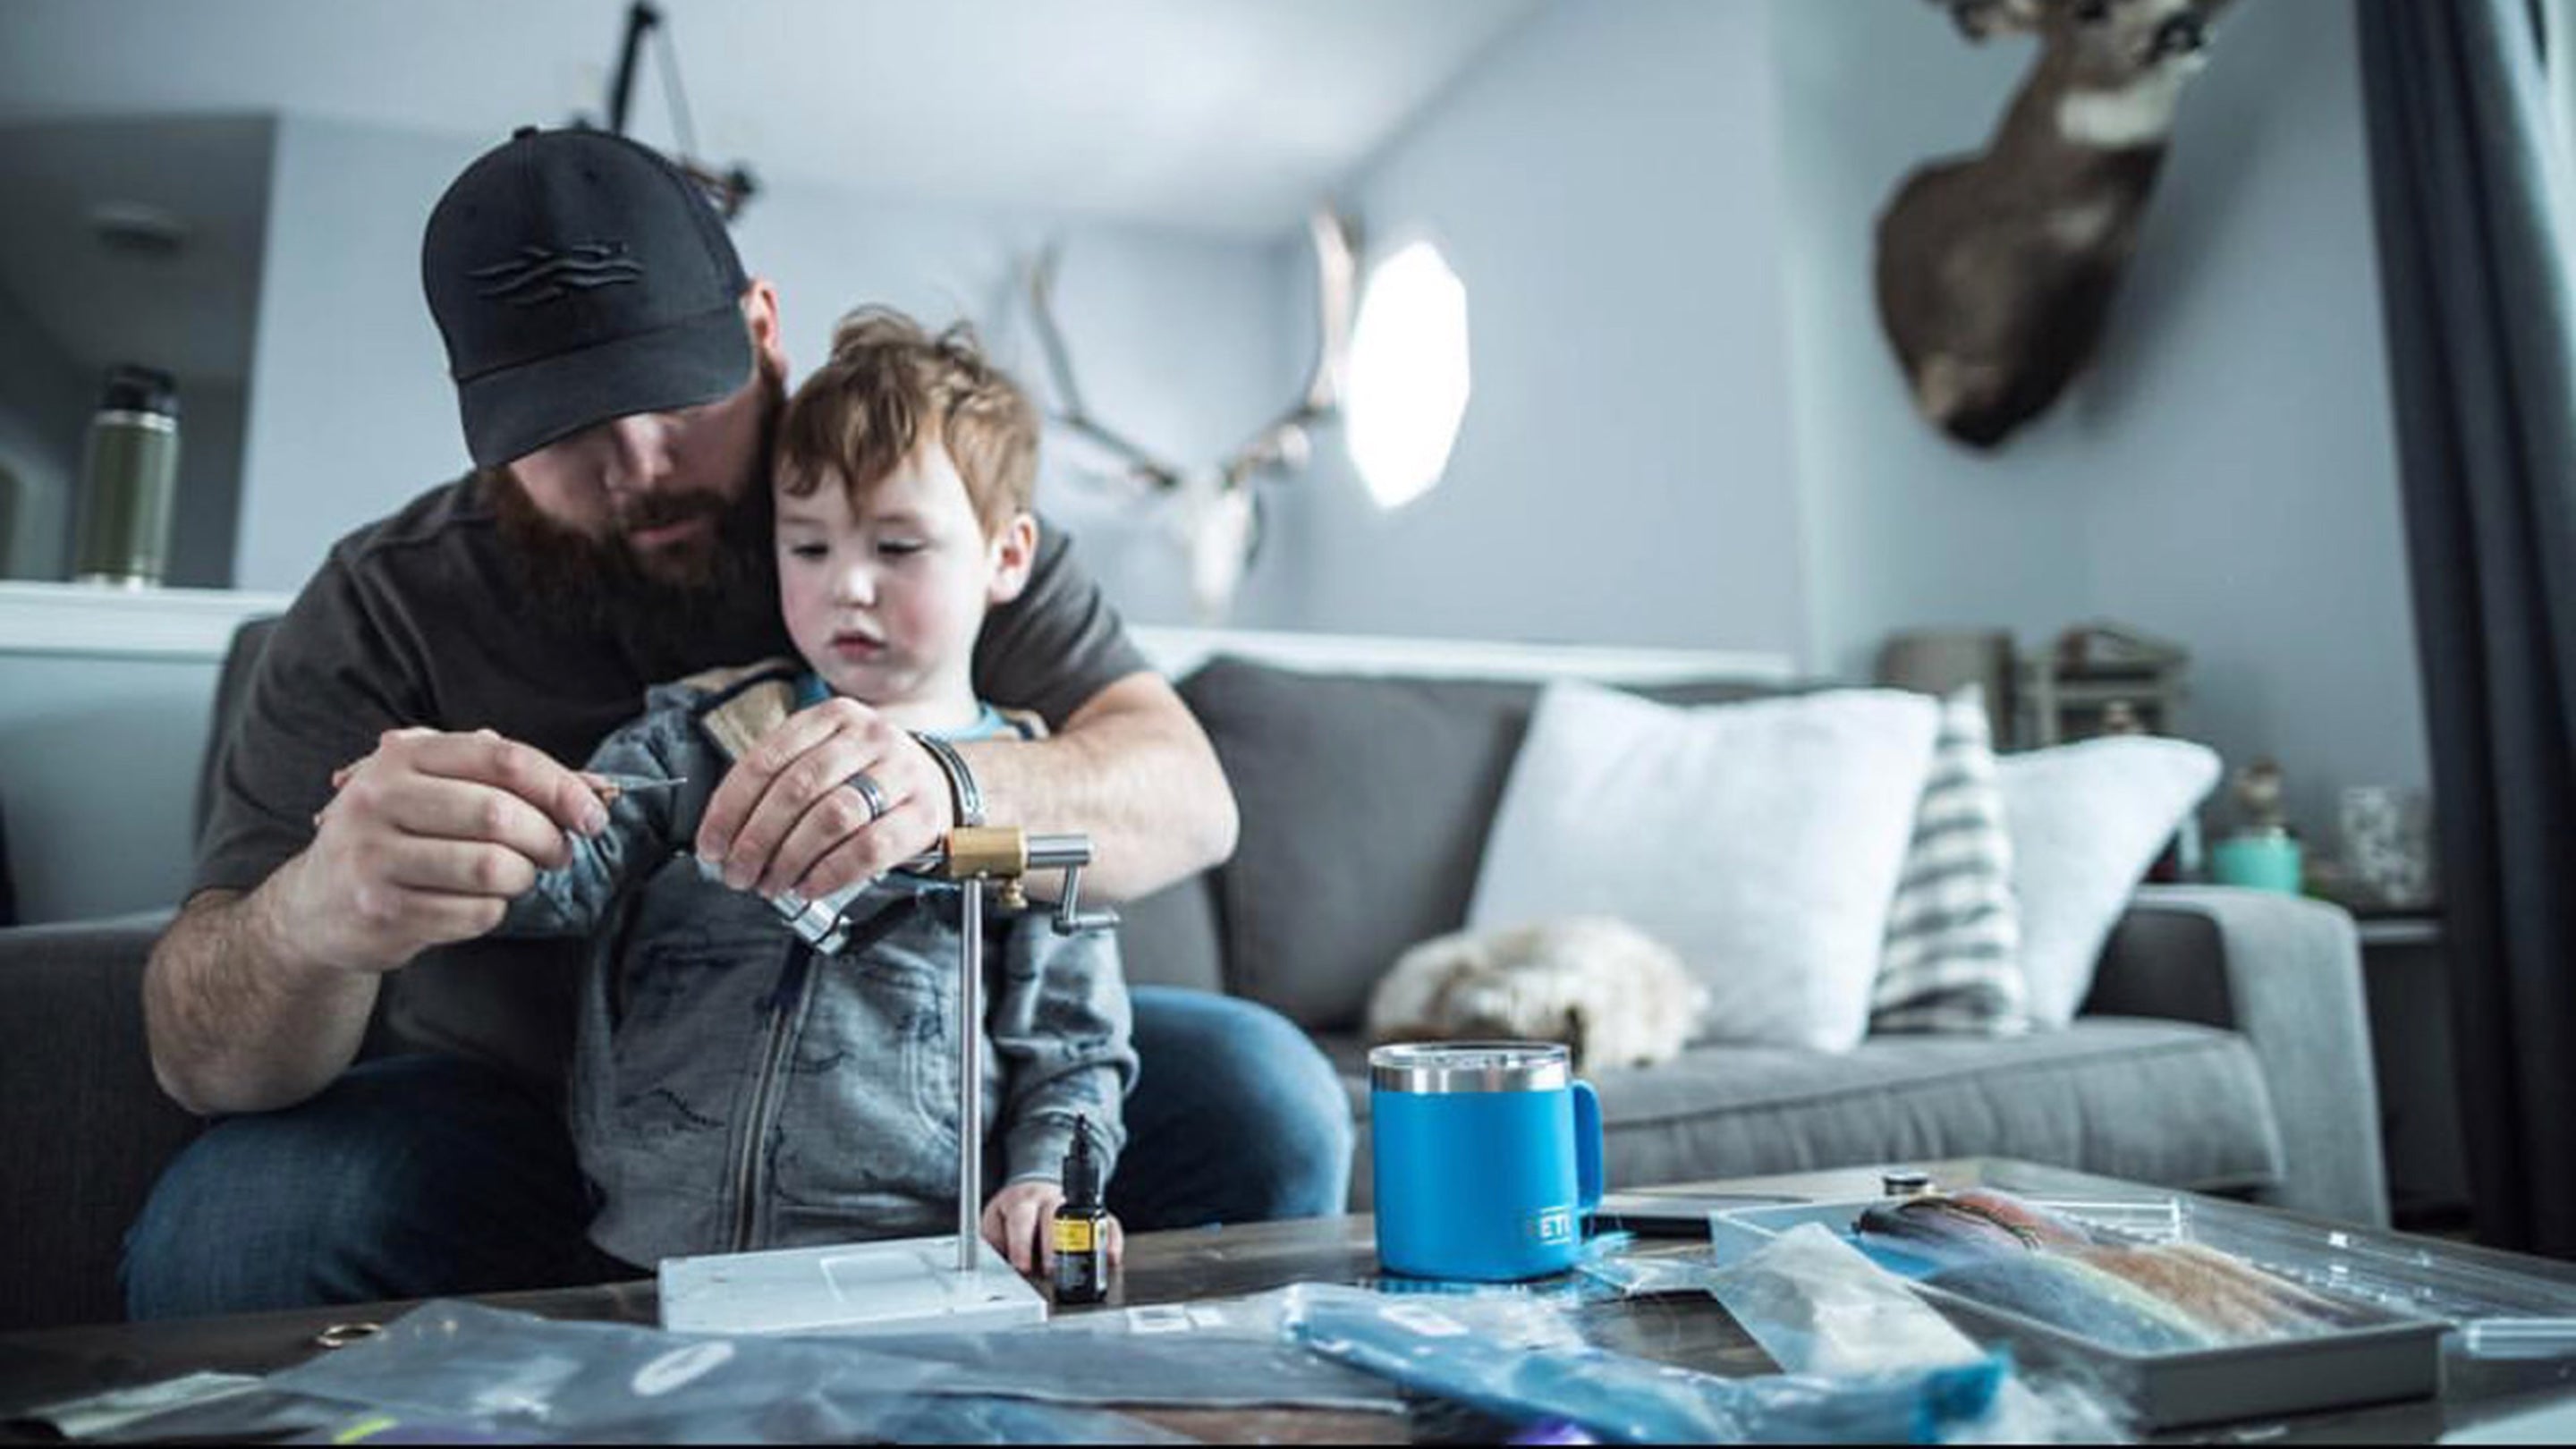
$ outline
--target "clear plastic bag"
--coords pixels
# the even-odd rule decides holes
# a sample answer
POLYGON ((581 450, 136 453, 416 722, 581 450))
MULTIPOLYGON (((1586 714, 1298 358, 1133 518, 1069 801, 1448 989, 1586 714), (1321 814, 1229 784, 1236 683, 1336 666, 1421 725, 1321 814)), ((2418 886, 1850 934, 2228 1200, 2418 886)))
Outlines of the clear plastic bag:
MULTIPOLYGON (((1904 1282, 1820 1223, 1802 1224, 1723 1266, 1672 1256, 1607 1260, 1586 1270, 1631 1294, 1709 1291, 1784 1372, 1812 1376, 1881 1375, 1978 1361, 1987 1352, 1906 1287, 1904 1282)), ((2113 1442, 2129 1437, 2133 1426, 2110 1387, 2068 1367, 2036 1379, 2017 1371, 2001 1385, 1984 1415, 1945 1427, 1952 1438, 1985 1442, 2113 1442)))
POLYGON ((203 1398, 146 1414, 117 1413, 115 1404, 132 1391, 95 1395, 7 1419, 0 1427, 14 1431, 44 1425, 68 1440, 99 1443, 196 1442, 263 1439, 280 1440, 337 1423, 349 1415, 346 1405, 277 1392, 262 1384, 243 1392, 203 1398))
POLYGON ((938 1394, 976 1393, 1069 1403, 1156 1404, 1209 1408, 1284 1406, 1396 1411, 1402 1401, 1380 1381, 1341 1365, 1323 1362, 1279 1340, 1274 1315, 1253 1304, 1186 1305, 1180 1309, 1187 1337, 1170 1332, 1171 1316, 1149 1315, 1141 1319, 1105 1314, 1065 1320, 1045 1330, 870 1337, 871 1350, 943 1367, 926 1387, 938 1394))
POLYGON ((1770 1442, 1795 1441, 1938 1442, 1955 1427, 1985 1417, 2006 1371, 2000 1360, 1878 1377, 1834 1380, 1786 1376, 1731 1380, 1565 1342, 1563 1317, 1533 1305, 1474 1299, 1392 1299, 1357 1289, 1305 1284, 1286 1292, 1282 1331, 1309 1349, 1436 1396, 1515 1422, 1562 1419, 1611 1442, 1770 1442), (1537 1327, 1534 1319, 1498 1324, 1496 1310, 1510 1307, 1558 1319, 1545 1340, 1534 1345, 1511 1329, 1537 1327))
POLYGON ((1946 1318, 1847 1243, 1819 1225, 1806 1224, 1780 1237, 1756 1255, 1709 1274, 1708 1289, 1786 1372, 1827 1376, 1881 1373, 1975 1362, 1986 1354, 1946 1318))
POLYGON ((1129 1416, 1105 1410, 1006 1399, 957 1396, 889 1397, 872 1400, 809 1393, 784 1397, 750 1414, 737 1409, 651 1413, 634 1419, 583 1425, 577 1433, 442 1416, 345 1411, 293 1442, 340 1444, 493 1442, 534 1443, 570 1438, 597 1443, 878 1442, 991 1444, 1037 1442, 1080 1444, 1172 1444, 1196 1442, 1129 1416))
MULTIPOLYGON (((425 1420, 563 1437, 785 1440, 818 1437, 912 1437, 917 1426, 965 1415, 930 1437, 952 1437, 976 1422, 1012 1423, 1015 1435, 1053 1437, 1084 1434, 1097 1418, 1081 1405, 1146 1404, 1207 1408, 1265 1405, 1380 1410, 1400 1407, 1400 1399, 1373 1377, 1287 1349, 1273 1334, 1230 1333, 1179 1341, 1116 1331, 972 1333, 858 1339, 722 1338, 613 1324, 557 1322, 462 1302, 433 1301, 389 1325, 382 1335, 270 1377, 271 1389, 425 1420), (958 1408, 941 1400, 1009 1400, 1015 1407, 958 1408)), ((1111 1415, 1111 1438, 1146 1428, 1111 1415)))

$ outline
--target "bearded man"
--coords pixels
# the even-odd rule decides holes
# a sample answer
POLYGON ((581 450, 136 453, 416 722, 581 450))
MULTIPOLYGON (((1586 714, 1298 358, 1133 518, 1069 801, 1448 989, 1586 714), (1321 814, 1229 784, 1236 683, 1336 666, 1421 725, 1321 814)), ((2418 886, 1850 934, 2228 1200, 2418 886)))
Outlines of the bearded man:
MULTIPOLYGON (((166 1093, 216 1122, 166 1171, 127 1241, 128 1310, 140 1319, 561 1285, 632 1274, 588 1245, 589 1200, 560 1111, 579 946, 481 940, 511 898, 567 856, 565 832, 600 828, 599 798, 572 768, 661 681, 791 652, 777 607, 768 507, 769 439, 787 376, 774 287, 747 275, 722 224, 686 176, 650 150, 602 132, 525 130, 468 166, 435 207, 423 242, 423 284, 446 346, 474 471, 340 541, 273 632, 226 749, 189 899, 153 954, 143 986, 152 1066, 166 1093)), ((964 780, 862 704, 836 697, 788 718, 716 788, 694 847, 737 888, 818 898, 931 847, 978 788, 990 818, 1091 835, 1097 859, 1085 886, 1108 900, 1138 896, 1224 859, 1234 845, 1234 804, 1211 746, 1051 529, 1024 594, 991 615, 975 655, 976 693, 1047 718, 1047 740, 959 744, 964 780), (887 797, 881 816, 846 783, 864 771, 887 797)), ((1110 1207, 1134 1229, 1339 1212, 1346 1189, 1352 1127, 1338 1080, 1304 1035, 1265 1008, 1223 996, 1144 987, 1133 992, 1141 1075, 1110 1207)))

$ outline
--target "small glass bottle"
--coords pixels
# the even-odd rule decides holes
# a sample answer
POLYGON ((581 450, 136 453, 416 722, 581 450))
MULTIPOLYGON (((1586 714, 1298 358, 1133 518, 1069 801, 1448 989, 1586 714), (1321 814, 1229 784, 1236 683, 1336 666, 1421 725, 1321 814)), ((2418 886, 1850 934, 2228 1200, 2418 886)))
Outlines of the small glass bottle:
POLYGON ((1056 1210, 1052 1231, 1055 1252, 1054 1297, 1058 1304, 1095 1304, 1106 1300, 1108 1289, 1107 1236, 1110 1218, 1103 1204, 1100 1165, 1091 1148, 1087 1118, 1076 1117, 1074 1141, 1062 1164, 1063 1203, 1056 1210))

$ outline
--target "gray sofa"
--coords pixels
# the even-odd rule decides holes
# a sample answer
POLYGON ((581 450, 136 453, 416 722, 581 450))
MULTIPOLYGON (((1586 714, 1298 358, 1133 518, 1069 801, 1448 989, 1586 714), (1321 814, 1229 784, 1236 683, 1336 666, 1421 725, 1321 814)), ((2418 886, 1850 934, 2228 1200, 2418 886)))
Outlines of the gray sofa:
MULTIPOLYGON (((1848 1055, 1731 1047, 1700 1048, 1661 1068, 1599 1075, 1612 1186, 1982 1153, 2019 1156, 2175 1186, 2240 1194, 2331 1217, 2383 1223, 2387 1212, 2356 942, 2348 917, 2314 903, 2221 890, 2143 890, 2108 945, 2092 999, 2072 1029, 2017 1041, 1875 1038, 1848 1055)), ((1229 991, 1271 1004, 1309 1030, 1344 1070, 1362 1129, 1355 1206, 1367 1205, 1366 1101, 1356 1029, 1374 976, 1408 943, 1456 928, 1463 917, 1485 832, 1537 692, 1529 684, 1308 674, 1220 658, 1184 679, 1181 690, 1214 738, 1237 792, 1244 827, 1237 855, 1225 866, 1130 907, 1123 936, 1132 979, 1229 991)), ((1 1160, 10 1165, 0 1204, 0 1330, 116 1318, 119 1241, 160 1169, 198 1127, 156 1090, 144 1052, 137 982, 163 915, 0 931, 1 1160)), ((264 635, 252 624, 227 665, 217 721, 264 635)), ((1722 683, 1645 692, 1699 702, 1756 692, 1722 683)))
MULTIPOLYGON (((1706 1046, 1653 1069, 1598 1074, 1610 1186, 1979 1154, 2014 1156, 2160 1184, 2237 1194, 2324 1216, 2384 1224, 2385 1188, 2357 941, 2349 916, 2314 902, 2232 889, 2142 888, 2106 947, 2094 990, 2073 1027, 2022 1039, 1881 1036, 1842 1056, 1781 1048, 1706 1046)), ((1217 988, 1271 1004, 1307 1029, 1342 1068, 1362 1130, 1354 1206, 1367 1205, 1365 1048, 1356 1035, 1376 977, 1407 944, 1458 928, 1465 914, 1486 832, 1538 692, 1531 684, 1310 674, 1219 658, 1182 681, 1181 691, 1213 738, 1235 788, 1243 824, 1239 850, 1226 866, 1131 907, 1123 936, 1131 978, 1217 988)), ((1762 691, 1721 682, 1639 691, 1678 702, 1717 702, 1762 691)))

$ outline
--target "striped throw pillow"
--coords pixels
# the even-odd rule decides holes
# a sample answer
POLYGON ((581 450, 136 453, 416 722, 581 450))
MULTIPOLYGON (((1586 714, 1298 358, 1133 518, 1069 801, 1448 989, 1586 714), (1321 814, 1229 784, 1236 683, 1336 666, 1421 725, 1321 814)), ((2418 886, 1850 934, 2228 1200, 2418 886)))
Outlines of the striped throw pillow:
POLYGON ((1982 691, 1973 684, 1944 700, 1931 773, 1918 806, 1914 830, 1892 909, 1872 998, 1872 1033, 1939 1032, 2002 1036, 2030 1029, 2020 957, 2020 915, 2012 884, 2014 860, 1982 691))

